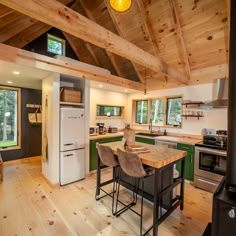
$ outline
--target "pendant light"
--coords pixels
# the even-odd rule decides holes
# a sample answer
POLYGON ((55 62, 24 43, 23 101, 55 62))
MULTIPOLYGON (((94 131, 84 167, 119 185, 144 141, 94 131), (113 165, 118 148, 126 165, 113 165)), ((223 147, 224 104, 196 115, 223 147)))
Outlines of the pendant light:
POLYGON ((110 4, 110 5, 112 8, 113 9, 118 12, 124 12, 130 9, 130 8, 132 4, 132 0, 109 0, 110 4))

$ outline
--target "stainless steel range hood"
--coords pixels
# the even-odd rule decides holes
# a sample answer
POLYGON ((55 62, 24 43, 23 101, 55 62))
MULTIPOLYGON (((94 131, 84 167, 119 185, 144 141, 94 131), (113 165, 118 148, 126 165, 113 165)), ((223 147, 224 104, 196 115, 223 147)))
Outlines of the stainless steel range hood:
POLYGON ((220 78, 222 79, 217 79, 214 81, 213 88, 213 97, 212 101, 207 102, 200 107, 207 109, 220 108, 227 108, 228 100, 228 79, 224 78, 220 78))

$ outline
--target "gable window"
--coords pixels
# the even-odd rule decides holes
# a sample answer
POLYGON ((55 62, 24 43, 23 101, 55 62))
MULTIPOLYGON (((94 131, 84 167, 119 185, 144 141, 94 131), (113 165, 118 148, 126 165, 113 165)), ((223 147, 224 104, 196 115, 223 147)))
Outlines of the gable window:
POLYGON ((182 123, 182 116, 181 118, 182 112, 182 97, 177 96, 175 97, 168 97, 152 98, 144 100, 135 100, 133 101, 135 105, 136 106, 133 106, 135 118, 135 123, 138 124, 149 124, 151 121, 153 125, 167 127, 181 127, 182 123))
POLYGON ((20 114, 19 109, 20 111, 20 89, 7 87, 1 87, 0 85, 0 149, 4 149, 11 148, 18 146, 20 146, 19 134, 20 114))
POLYGON ((65 40, 58 37, 54 36, 50 34, 48 34, 47 37, 47 51, 54 54, 59 55, 65 55, 65 40))
POLYGON ((141 124, 147 124, 148 122, 148 100, 138 100, 140 101, 136 101, 136 123, 141 124))

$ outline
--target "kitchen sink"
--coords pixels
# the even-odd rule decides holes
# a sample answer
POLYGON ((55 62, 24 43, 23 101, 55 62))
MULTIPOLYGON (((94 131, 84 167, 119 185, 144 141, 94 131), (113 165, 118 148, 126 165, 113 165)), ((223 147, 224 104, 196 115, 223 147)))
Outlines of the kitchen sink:
POLYGON ((141 133, 136 133, 136 135, 140 135, 144 136, 153 137, 162 136, 160 134, 152 133, 145 133, 139 132, 141 133))

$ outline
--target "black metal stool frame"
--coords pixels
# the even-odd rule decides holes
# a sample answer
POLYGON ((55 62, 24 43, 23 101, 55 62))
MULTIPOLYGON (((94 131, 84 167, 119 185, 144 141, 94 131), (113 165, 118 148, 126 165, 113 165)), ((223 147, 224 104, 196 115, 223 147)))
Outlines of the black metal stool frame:
POLYGON ((112 179, 105 181, 101 183, 101 161, 99 155, 97 157, 97 173, 96 190, 95 197, 96 201, 97 201, 107 196, 110 196, 112 199, 112 213, 114 216, 114 205, 115 193, 117 190, 117 183, 116 179, 117 175, 117 171, 119 167, 120 166, 113 167, 113 175, 112 179), (107 185, 113 183, 113 187, 112 192, 109 193, 102 188, 102 187, 107 185), (101 191, 105 193, 104 195, 100 196, 100 193, 101 191))

